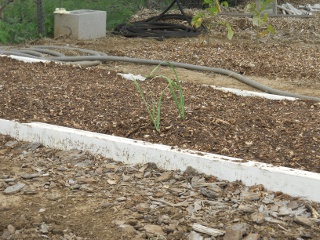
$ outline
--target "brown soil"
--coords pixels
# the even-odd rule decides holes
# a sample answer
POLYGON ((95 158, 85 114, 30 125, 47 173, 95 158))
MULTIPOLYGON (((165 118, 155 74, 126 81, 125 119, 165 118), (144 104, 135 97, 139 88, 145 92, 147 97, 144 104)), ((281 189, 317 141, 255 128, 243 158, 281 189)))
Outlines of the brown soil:
POLYGON ((190 168, 184 172, 160 170, 152 163, 141 165, 127 165, 97 156, 93 156, 77 150, 63 151, 46 148, 37 143, 18 142, 8 137, 0 135, 0 240, 12 239, 39 240, 45 239, 60 240, 70 239, 83 240, 139 240, 143 239, 154 240, 182 240, 203 239, 200 234, 192 231, 196 223, 219 232, 219 234, 201 234, 206 239, 257 239, 319 239, 320 234, 319 221, 320 204, 310 202, 303 199, 289 197, 280 192, 269 192, 260 185, 247 187, 238 182, 229 182, 220 180, 212 176, 205 176, 190 168), (11 190, 18 185, 23 186, 20 190, 11 190))
MULTIPOLYGON (((114 72, 103 68, 84 69, 54 64, 27 64, 5 58, 1 58, 2 77, 1 106, 0 118, 10 119, 22 122, 38 121, 108 134, 143 140, 178 147, 221 154, 251 160, 261 161, 274 164, 313 171, 320 172, 319 157, 319 103, 312 101, 276 101, 259 98, 243 97, 215 90, 211 87, 187 82, 183 82, 183 92, 185 100, 186 117, 183 121, 179 117, 169 90, 165 91, 162 107, 160 132, 155 131, 141 98, 133 82, 123 79, 114 72)), ((146 92, 146 96, 154 94, 156 99, 166 86, 166 81, 162 79, 155 79, 140 83, 141 88, 146 92)))
MULTIPOLYGON (((260 98, 242 97, 229 93, 220 92, 202 84, 209 84, 253 90, 234 79, 212 73, 200 72, 181 69, 177 69, 179 77, 182 81, 186 112, 186 120, 180 120, 169 91, 165 92, 162 108, 160 132, 156 132, 134 83, 117 76, 118 72, 148 75, 154 67, 142 65, 114 62, 109 62, 99 66, 87 69, 53 64, 27 64, 1 57, 1 102, 0 117, 24 122, 39 121, 87 130, 196 150, 220 154, 316 172, 320 172, 319 137, 319 103, 314 101, 273 101, 260 98)), ((153 39, 132 39, 109 36, 104 39, 92 41, 74 41, 67 39, 63 41, 41 40, 36 44, 56 45, 71 44, 75 46, 104 52, 111 55, 175 61, 228 69, 243 74, 264 84, 277 89, 311 96, 320 97, 319 52, 318 44, 310 44, 271 40, 266 43, 261 43, 258 50, 252 47, 252 41, 235 38, 233 42, 215 39, 204 45, 201 39, 170 39, 160 42, 153 39)), ((148 98, 155 94, 156 100, 166 87, 166 82, 159 78, 140 83, 148 98)), ((155 73, 173 77, 172 69, 163 67, 155 73)), ((79 53, 67 50, 66 55, 74 55, 79 53)), ((310 19, 298 19, 299 23, 310 19)))
MULTIPOLYGON (((275 101, 254 97, 243 97, 219 91, 203 84, 256 90, 231 78, 211 73, 199 72, 182 69, 176 69, 181 80, 185 101, 186 119, 180 119, 169 91, 165 91, 161 109, 162 110, 160 132, 155 131, 143 102, 132 81, 126 80, 116 74, 120 72, 148 75, 154 67, 120 62, 107 62, 97 67, 83 68, 63 65, 38 63, 29 64, 2 57, 0 61, 0 118, 26 122, 37 121, 164 144, 180 148, 186 148, 231 156, 316 172, 320 172, 320 156, 319 152, 320 132, 320 102, 303 100, 293 101, 286 100, 275 101)), ((225 17, 235 28, 237 34, 232 42, 225 39, 223 29, 216 26, 210 38, 206 36, 190 39, 168 39, 161 41, 150 39, 130 39, 109 35, 105 38, 91 41, 77 41, 70 39, 42 39, 28 45, 64 45, 95 50, 112 55, 182 62, 227 69, 240 73, 268 86, 282 90, 311 96, 320 97, 319 48, 319 15, 314 18, 279 18, 271 20, 277 31, 276 35, 262 39, 257 49, 253 40, 254 35, 250 20, 246 18, 225 17)), ((106 236, 98 233, 103 227, 88 220, 80 221, 89 209, 98 219, 105 218, 110 222, 101 221, 109 227, 115 225, 110 219, 115 217, 117 210, 124 218, 125 205, 102 213, 96 209, 97 199, 90 201, 84 201, 87 193, 74 197, 58 187, 64 201, 50 211, 51 215, 37 219, 31 219, 40 226, 42 221, 58 225, 65 224, 71 229, 76 229, 75 224, 88 221, 88 227, 82 226, 76 235, 85 236, 89 239, 100 239, 106 236), (83 206, 83 215, 72 208, 74 201, 83 206), (65 207, 69 209, 68 214, 53 215, 65 207), (72 217, 65 222, 65 215, 72 217)), ((35 202, 28 206, 23 204, 23 217, 40 208, 44 197, 40 194, 33 196, 2 196, 0 210, 9 221, 0 226, 0 232, 9 224, 14 224, 20 212, 19 207, 21 202, 28 201, 35 202), (7 209, 5 203, 11 202, 16 207, 7 209), (19 202, 14 204, 15 199, 19 202)), ((139 83, 147 96, 154 95, 157 100, 159 95, 166 87, 166 80, 157 78, 139 83)), ((19 158, 12 167, 8 158, 1 162, 1 174, 8 177, 21 175, 19 158)), ((281 239, 285 231, 278 228, 279 234, 268 234, 269 225, 262 225, 260 235, 281 239)), ((172 70, 161 66, 156 73, 173 77, 172 70)), ((108 236, 117 236, 128 239, 115 230, 108 236)), ((62 228, 57 235, 62 236, 62 229, 73 240, 71 233, 62 228)), ((185 239, 177 234, 167 239, 185 239)), ((67 55, 78 55, 76 51, 66 51, 67 55)), ((47 210, 52 205, 48 200, 44 205, 47 210)), ((102 191, 106 186, 100 185, 96 188, 102 191)), ((114 188, 110 194, 117 194, 118 189, 114 188)), ((191 231, 190 226, 179 232, 191 231)), ((139 202, 137 196, 133 194, 135 203, 139 202)), ((2 156, 6 156, 7 150, 3 150, 2 156)), ((106 197, 98 195, 98 199, 106 197)), ((70 173, 70 178, 76 177, 70 173)))

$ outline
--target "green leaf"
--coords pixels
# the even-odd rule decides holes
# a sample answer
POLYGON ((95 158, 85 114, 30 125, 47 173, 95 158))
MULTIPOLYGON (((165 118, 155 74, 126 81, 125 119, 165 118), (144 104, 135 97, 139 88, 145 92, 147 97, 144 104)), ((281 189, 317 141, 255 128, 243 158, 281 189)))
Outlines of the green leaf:
POLYGON ((226 25, 228 33, 227 32, 227 37, 229 40, 233 40, 232 39, 234 35, 234 32, 230 24, 228 22, 226 25))
POLYGON ((262 37, 263 37, 270 32, 268 31, 270 30, 265 29, 267 30, 262 30, 264 31, 260 32, 259 36, 262 37))
POLYGON ((267 26, 268 28, 268 30, 271 34, 275 34, 275 28, 274 30, 273 26, 269 25, 267 26))
POLYGON ((191 24, 193 27, 198 28, 202 25, 202 18, 200 17, 194 17, 193 19, 192 17, 191 24))
POLYGON ((253 3, 249 4, 247 4, 244 9, 247 13, 247 11, 252 12, 255 8, 255 4, 253 3))
POLYGON ((215 15, 219 13, 219 6, 218 5, 214 5, 213 9, 212 7, 213 11, 213 14, 210 15, 215 15))
POLYGON ((155 127, 158 132, 160 131, 160 127, 161 115, 161 106, 164 92, 162 92, 158 101, 157 110, 157 115, 156 120, 155 127))
POLYGON ((253 15, 252 21, 253 25, 259 27, 260 25, 260 17, 255 15, 254 17, 253 15))
POLYGON ((223 1, 223 3, 222 1, 220 5, 226 7, 228 7, 229 6, 227 1, 223 1))

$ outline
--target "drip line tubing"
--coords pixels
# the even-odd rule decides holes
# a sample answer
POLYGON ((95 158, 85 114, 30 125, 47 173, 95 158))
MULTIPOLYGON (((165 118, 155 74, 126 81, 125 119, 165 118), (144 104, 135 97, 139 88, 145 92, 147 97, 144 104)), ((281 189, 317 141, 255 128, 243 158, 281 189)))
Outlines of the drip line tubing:
POLYGON ((113 56, 105 54, 106 53, 86 49, 63 46, 34 46, 30 48, 17 49, 6 46, 7 47, 0 47, 0 54, 9 55, 13 55, 32 58, 39 60, 58 62, 68 64, 79 65, 82 67, 88 67, 95 66, 104 62, 112 61, 127 62, 139 64, 154 65, 170 66, 169 63, 178 68, 182 68, 191 70, 211 72, 231 77, 254 88, 267 93, 277 95, 309 100, 320 101, 320 98, 311 96, 302 95, 298 94, 275 89, 261 84, 242 75, 232 71, 224 69, 184 63, 158 60, 154 60, 119 56, 113 56), (65 50, 78 51, 87 55, 75 56, 66 56, 59 52, 50 49, 61 49, 65 50))

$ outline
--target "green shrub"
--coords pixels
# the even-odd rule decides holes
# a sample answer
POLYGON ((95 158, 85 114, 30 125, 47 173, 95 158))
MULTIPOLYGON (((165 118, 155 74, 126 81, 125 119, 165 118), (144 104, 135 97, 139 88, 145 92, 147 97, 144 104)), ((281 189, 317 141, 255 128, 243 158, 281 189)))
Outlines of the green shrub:
MULTIPOLYGON (((146 4, 146 0, 133 0, 129 1, 125 0, 98 0, 94 1, 90 0, 80 0, 76 1, 72 0, 42 0, 43 18, 43 22, 42 22, 44 29, 43 36, 48 37, 52 37, 54 33, 54 12, 56 8, 64 8, 69 11, 80 9, 89 9, 107 11, 107 29, 110 30, 114 28, 118 24, 126 22, 131 16, 133 14, 146 4)), ((0 43, 15 42, 13 43, 21 42, 25 40, 35 39, 39 37, 37 30, 38 19, 37 18, 37 5, 35 0, 15 0, 4 8, 4 18, 0 22, 0 43)))

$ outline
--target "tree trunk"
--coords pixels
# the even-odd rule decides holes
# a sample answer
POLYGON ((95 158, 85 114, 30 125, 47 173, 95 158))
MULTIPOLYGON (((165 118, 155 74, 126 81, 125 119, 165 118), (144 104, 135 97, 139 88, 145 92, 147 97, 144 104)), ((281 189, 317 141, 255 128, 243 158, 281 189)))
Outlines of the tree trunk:
POLYGON ((10 3, 14 1, 15 0, 7 0, 3 1, 2 5, 0 5, 0 19, 4 19, 4 17, 3 12, 5 7, 10 3))
POLYGON ((41 34, 42 36, 43 32, 43 19, 42 4, 42 0, 37 0, 37 14, 38 30, 38 34, 41 34))

